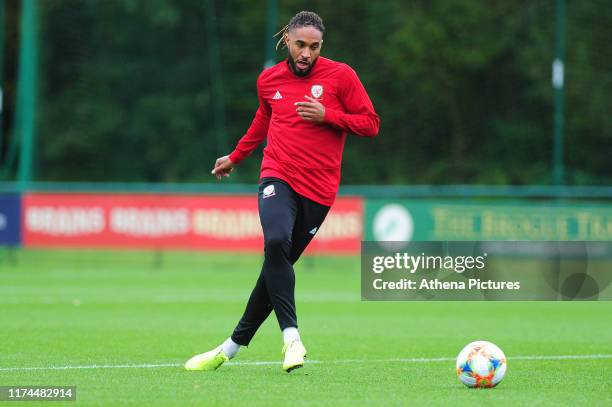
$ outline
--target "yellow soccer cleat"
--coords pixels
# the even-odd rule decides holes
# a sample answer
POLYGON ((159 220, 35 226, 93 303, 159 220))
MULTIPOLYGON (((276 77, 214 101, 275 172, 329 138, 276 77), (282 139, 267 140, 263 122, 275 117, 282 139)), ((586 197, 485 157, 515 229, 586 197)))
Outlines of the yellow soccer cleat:
POLYGON ((228 361, 229 359, 221 349, 216 348, 208 352, 200 354, 194 356, 186 362, 184 366, 186 370, 195 371, 210 371, 215 370, 219 367, 224 363, 228 361))
POLYGON ((283 369, 288 373, 295 369, 303 367, 304 363, 304 359, 306 356, 306 350, 301 341, 297 340, 294 340, 287 344, 283 348, 284 358, 283 369))

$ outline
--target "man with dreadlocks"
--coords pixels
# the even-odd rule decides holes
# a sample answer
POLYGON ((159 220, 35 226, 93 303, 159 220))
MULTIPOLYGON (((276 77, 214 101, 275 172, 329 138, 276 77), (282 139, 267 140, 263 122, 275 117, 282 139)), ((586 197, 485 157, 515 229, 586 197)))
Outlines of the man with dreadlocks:
POLYGON ((261 169, 258 202, 260 219, 263 230, 265 258, 261 272, 243 315, 230 338, 211 351, 193 357, 184 365, 187 370, 213 370, 236 355, 241 346, 247 346, 260 326, 274 309, 284 337, 284 370, 288 372, 303 366, 306 353, 298 332, 294 295, 295 281, 293 266, 320 227, 334 201, 340 181, 341 158, 347 132, 372 138, 378 134, 380 121, 366 92, 355 72, 347 65, 319 56, 323 41, 324 26, 321 18, 315 13, 303 11, 293 17, 282 31, 281 41, 288 49, 288 58, 261 73, 257 82, 259 106, 252 124, 232 153, 216 160, 212 173, 219 179, 225 177, 263 141, 267 138, 261 169))

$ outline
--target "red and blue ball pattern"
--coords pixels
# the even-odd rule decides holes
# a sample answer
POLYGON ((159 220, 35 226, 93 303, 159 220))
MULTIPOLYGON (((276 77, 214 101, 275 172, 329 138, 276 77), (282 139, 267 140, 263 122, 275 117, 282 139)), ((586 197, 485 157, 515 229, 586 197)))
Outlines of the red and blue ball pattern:
POLYGON ((491 342, 483 341, 476 341, 467 345, 460 353, 457 359, 456 368, 458 376, 461 382, 468 387, 473 388, 489 388, 494 387, 499 384, 505 375, 507 366, 505 356, 502 350, 491 342))

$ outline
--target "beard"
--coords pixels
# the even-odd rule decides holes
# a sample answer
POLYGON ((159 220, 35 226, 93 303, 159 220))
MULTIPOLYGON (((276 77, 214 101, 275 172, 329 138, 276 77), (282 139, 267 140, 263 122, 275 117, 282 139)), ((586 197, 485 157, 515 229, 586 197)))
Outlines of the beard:
POLYGON ((288 53, 288 62, 290 67, 292 71, 296 76, 303 77, 307 76, 313 68, 318 58, 315 58, 306 69, 302 70, 297 67, 295 61, 292 56, 288 53))

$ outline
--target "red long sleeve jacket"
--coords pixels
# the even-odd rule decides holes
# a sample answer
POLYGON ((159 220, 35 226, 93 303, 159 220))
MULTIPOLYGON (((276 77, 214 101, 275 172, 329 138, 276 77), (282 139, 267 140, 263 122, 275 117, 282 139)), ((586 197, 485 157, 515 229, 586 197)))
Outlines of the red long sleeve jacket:
POLYGON ((230 155, 230 160, 237 164, 249 155, 268 136, 261 168, 260 178, 275 177, 284 180, 299 194, 323 205, 331 206, 335 199, 340 181, 342 154, 347 132, 361 136, 374 137, 378 133, 380 121, 367 94, 356 73, 347 65, 319 56, 310 73, 304 77, 298 77, 291 70, 286 60, 262 72, 257 81, 258 98, 260 104, 252 124, 230 155), (306 101, 305 95, 318 99, 325 107, 324 122, 320 124, 303 120, 296 111, 295 102, 306 101))

